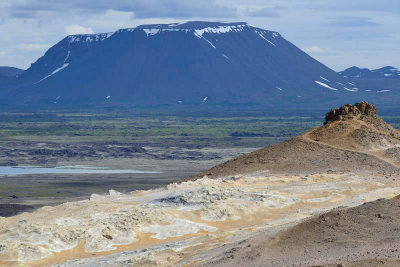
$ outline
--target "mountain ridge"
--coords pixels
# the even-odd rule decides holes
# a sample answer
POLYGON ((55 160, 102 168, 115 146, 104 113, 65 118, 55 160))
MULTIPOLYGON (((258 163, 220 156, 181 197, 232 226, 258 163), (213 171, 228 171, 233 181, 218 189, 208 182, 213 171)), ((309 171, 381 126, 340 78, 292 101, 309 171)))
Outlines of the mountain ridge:
POLYGON ((352 78, 391 78, 400 79, 400 72, 397 68, 390 66, 385 66, 377 69, 361 68, 360 68, 356 66, 351 66, 353 67, 348 68, 343 71, 339 72, 339 74, 352 78))
POLYGON ((25 70, 14 67, 4 66, 0 66, 0 76, 7 77, 14 77, 23 73, 24 71, 25 70))
POLYGON ((0 66, 0 88, 4 86, 15 85, 19 76, 19 75, 23 74, 24 70, 18 68, 6 66, 0 66))

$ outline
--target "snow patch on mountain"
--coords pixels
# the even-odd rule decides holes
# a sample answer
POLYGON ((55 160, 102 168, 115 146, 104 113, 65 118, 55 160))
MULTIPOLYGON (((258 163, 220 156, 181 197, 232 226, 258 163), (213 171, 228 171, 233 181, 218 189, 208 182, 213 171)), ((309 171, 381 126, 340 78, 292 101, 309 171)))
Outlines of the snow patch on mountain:
POLYGON ((144 32, 145 30, 146 35, 149 36, 157 34, 160 32, 160 29, 143 29, 144 32))
POLYGON ((269 43, 274 46, 276 46, 273 42, 269 40, 264 36, 264 32, 258 31, 256 30, 255 32, 262 38, 269 43))
POLYGON ((329 80, 321 76, 320 77, 320 78, 328 82, 331 82, 329 80))
POLYGON ((352 92, 357 92, 358 90, 358 88, 352 88, 342 87, 346 90, 352 92))
POLYGON ((337 91, 338 89, 332 87, 324 83, 319 81, 316 81, 314 82, 322 86, 331 90, 333 90, 337 91))
POLYGON ((67 67, 68 67, 69 63, 65 63, 62 67, 58 68, 52 72, 52 73, 46 76, 36 83, 39 83, 44 80, 50 77, 60 71, 67 67))
POLYGON ((216 48, 213 43, 212 43, 207 39, 204 37, 200 35, 196 32, 194 32, 194 35, 200 39, 202 39, 209 43, 215 50, 216 48))
POLYGON ((64 64, 69 58, 70 54, 70 50, 68 50, 66 58, 64 60, 64 64))
MULTIPOLYGON (((146 31, 145 32, 147 36, 150 36, 155 35, 160 33, 163 32, 173 31, 178 32, 189 32, 192 30, 186 29, 182 29, 168 28, 164 29, 154 28, 144 28, 140 30, 146 31)), ((134 28, 133 30, 135 30, 134 28)))
POLYGON ((115 33, 101 33, 99 34, 87 34, 71 35, 67 37, 69 42, 69 43, 84 42, 89 43, 94 42, 98 42, 103 41, 107 39, 115 33))
MULTIPOLYGON (((122 32, 133 32, 137 30, 143 30, 147 36, 151 36, 165 32, 169 32, 173 31, 178 32, 193 32, 197 37, 202 36, 206 33, 211 34, 220 34, 232 32, 240 32, 252 26, 246 23, 231 25, 224 25, 201 27, 202 26, 192 27, 189 26, 185 27, 185 23, 171 23, 173 24, 161 25, 163 24, 149 25, 144 25, 134 28, 121 29, 115 32, 117 33, 122 32)), ((280 35, 276 33, 273 33, 273 38, 274 38, 280 35)))
POLYGON ((203 37, 201 38, 203 39, 207 42, 215 49, 216 49, 216 48, 212 42, 211 42, 207 39, 203 37))
POLYGON ((222 54, 222 56, 229 60, 229 57, 224 54, 222 54))
POLYGON ((208 27, 201 29, 196 29, 195 31, 198 35, 202 36, 204 33, 208 33, 219 34, 231 32, 238 32, 242 31, 247 27, 250 25, 246 24, 239 24, 241 25, 227 26, 208 27))

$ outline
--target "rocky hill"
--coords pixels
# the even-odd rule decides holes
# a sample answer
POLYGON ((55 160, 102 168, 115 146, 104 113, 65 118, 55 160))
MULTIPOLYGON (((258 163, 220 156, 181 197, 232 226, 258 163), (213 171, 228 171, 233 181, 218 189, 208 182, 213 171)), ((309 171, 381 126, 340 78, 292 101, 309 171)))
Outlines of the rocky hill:
POLYGON ((373 172, 385 174, 399 172, 400 164, 400 133, 377 116, 377 110, 375 106, 366 102, 353 105, 345 105, 337 109, 332 110, 326 114, 326 120, 323 126, 312 130, 300 136, 295 137, 282 143, 265 148, 239 157, 219 165, 192 178, 194 179, 205 176, 214 177, 264 171, 294 173, 311 173, 319 171, 354 172, 360 173, 367 172, 373 172))

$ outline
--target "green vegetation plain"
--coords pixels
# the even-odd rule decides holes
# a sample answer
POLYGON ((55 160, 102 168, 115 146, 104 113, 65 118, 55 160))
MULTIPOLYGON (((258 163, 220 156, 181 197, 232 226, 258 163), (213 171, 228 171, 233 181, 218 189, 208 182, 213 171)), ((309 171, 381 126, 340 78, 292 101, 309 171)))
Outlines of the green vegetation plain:
MULTIPOLYGON (((310 129, 321 125, 324 119, 320 117, 300 117, 256 115, 234 116, 218 116, 214 117, 209 115, 189 116, 180 115, 176 116, 158 114, 136 115, 110 114, 94 114, 72 113, 65 114, 49 113, 0 113, 0 142, 15 141, 87 142, 106 141, 125 142, 149 145, 198 147, 262 147, 302 133, 310 129)), ((385 116, 384 119, 396 128, 400 128, 400 116, 385 116)))
POLYGON ((223 116, 174 116, 158 114, 140 115, 133 116, 117 114, 82 114, 30 113, 1 113, 0 118, 0 142, 17 141, 87 142, 105 141, 126 142, 150 145, 201 147, 260 147, 297 135, 322 123, 322 118, 306 117, 253 116, 235 116, 231 117, 223 116))

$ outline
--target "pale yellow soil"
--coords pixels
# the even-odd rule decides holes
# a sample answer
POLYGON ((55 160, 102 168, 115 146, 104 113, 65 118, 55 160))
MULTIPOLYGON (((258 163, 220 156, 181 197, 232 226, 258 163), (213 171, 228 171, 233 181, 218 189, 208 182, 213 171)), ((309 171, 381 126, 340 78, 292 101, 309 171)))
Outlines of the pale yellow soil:
POLYGON ((133 192, 127 196, 113 192, 108 196, 95 195, 89 200, 43 208, 31 213, 26 213, 13 217, 0 219, 0 259, 2 264, 23 264, 27 266, 48 266, 67 262, 88 265, 96 261, 107 262, 120 261, 123 266, 127 261, 122 254, 123 251, 136 252, 129 257, 129 262, 150 262, 165 265, 196 261, 195 255, 230 242, 239 236, 251 235, 255 232, 300 221, 314 214, 326 211, 338 206, 353 206, 383 197, 392 197, 400 193, 400 187, 391 179, 380 176, 365 177, 352 174, 314 174, 307 177, 292 175, 271 175, 264 172, 251 175, 213 179, 204 178, 196 181, 170 185, 163 189, 133 192))

